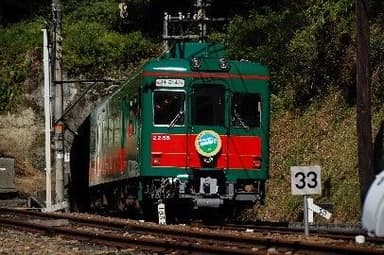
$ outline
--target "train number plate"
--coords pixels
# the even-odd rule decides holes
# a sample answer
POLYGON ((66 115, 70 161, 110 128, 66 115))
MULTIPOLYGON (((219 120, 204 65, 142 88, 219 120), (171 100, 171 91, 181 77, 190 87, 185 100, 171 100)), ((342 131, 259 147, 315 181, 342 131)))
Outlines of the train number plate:
POLYGON ((156 79, 156 87, 184 87, 184 80, 182 79, 156 79))

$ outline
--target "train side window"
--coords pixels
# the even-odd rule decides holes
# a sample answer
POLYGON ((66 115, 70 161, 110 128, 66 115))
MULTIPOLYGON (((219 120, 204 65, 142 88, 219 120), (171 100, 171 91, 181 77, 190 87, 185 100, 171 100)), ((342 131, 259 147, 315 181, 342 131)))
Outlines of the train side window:
POLYGON ((185 96, 184 92, 180 91, 164 91, 155 91, 153 98, 153 107, 154 125, 184 125, 184 108, 185 96))
POLYGON ((234 93, 232 99, 232 108, 231 125, 235 127, 250 128, 256 128, 260 127, 261 121, 261 97, 259 94, 243 93, 234 93))
POLYGON ((108 135, 109 133, 108 143, 109 145, 113 145, 114 143, 114 122, 111 115, 110 117, 109 115, 108 122, 108 135))
POLYGON ((116 117, 114 121, 114 140, 117 145, 119 145, 121 138, 121 127, 120 118, 118 117, 116 117))
POLYGON ((108 123, 107 119, 103 119, 103 131, 102 129, 103 135, 103 147, 107 146, 109 142, 108 139, 109 141, 108 127, 108 123))

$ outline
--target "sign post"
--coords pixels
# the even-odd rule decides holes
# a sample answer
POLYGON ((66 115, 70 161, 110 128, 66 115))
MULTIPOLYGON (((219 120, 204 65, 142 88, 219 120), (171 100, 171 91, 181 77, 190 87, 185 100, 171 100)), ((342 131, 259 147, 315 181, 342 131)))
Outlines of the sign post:
POLYGON ((305 235, 307 236, 309 235, 308 216, 308 195, 315 194, 321 194, 321 167, 317 165, 312 166, 292 166, 290 170, 291 172, 291 191, 293 195, 304 195, 304 227, 305 235))
POLYGON ((308 217, 309 219, 308 214, 308 199, 307 201, 308 196, 306 195, 304 195, 304 232, 307 237, 309 234, 309 224, 308 217))
POLYGON ((328 211, 315 204, 314 203, 312 198, 307 198, 308 212, 308 222, 312 223, 313 221, 313 214, 314 212, 319 214, 321 216, 328 220, 329 220, 332 214, 328 211))
POLYGON ((162 202, 161 201, 158 205, 158 221, 160 225, 166 225, 166 219, 165 204, 162 202))

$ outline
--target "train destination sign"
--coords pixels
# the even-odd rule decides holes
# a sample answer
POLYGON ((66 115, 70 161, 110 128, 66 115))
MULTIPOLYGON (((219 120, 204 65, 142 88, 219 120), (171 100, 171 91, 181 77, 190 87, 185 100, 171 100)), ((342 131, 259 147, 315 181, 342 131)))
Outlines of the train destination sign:
POLYGON ((156 87, 184 87, 184 85, 185 81, 182 79, 156 79, 156 87))
POLYGON ((293 195, 302 195, 321 194, 321 167, 317 165, 312 166, 293 166, 290 168, 291 174, 291 191, 293 195))

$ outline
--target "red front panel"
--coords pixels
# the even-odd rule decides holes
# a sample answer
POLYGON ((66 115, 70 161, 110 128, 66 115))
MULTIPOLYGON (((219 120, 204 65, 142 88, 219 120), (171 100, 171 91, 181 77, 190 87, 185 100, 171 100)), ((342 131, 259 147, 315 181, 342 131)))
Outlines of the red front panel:
POLYGON ((152 135, 151 140, 152 166, 171 167, 181 167, 183 168, 187 166, 186 159, 186 134, 170 134, 156 133, 152 135))
POLYGON ((261 147, 262 149, 262 142, 260 137, 254 136, 231 136, 229 139, 228 152, 230 169, 231 168, 252 169, 259 168, 255 166, 261 161, 262 155, 261 147))
MULTIPOLYGON (((164 167, 195 168, 205 168, 202 164, 198 153, 195 148, 195 142, 196 134, 187 135, 183 134, 169 134, 157 133, 152 135, 151 144, 152 166, 164 167)), ((222 143, 222 147, 219 153, 216 155, 217 159, 217 164, 216 168, 229 169, 252 169, 259 168, 258 165, 261 159, 261 138, 254 136, 221 136, 222 143)))

